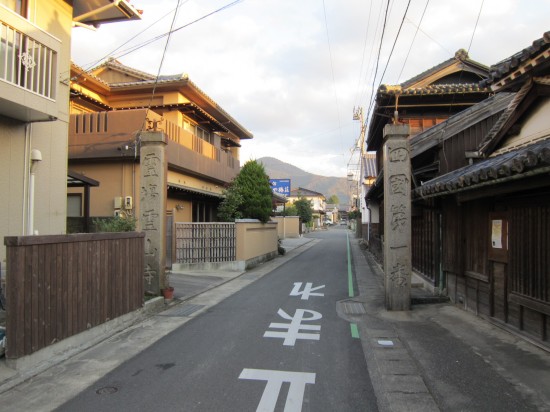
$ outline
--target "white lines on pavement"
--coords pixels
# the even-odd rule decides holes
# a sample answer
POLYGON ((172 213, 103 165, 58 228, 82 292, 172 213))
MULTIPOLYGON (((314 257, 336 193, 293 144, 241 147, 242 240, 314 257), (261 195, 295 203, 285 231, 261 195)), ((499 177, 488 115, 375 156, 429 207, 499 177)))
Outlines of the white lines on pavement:
POLYGON ((284 319, 292 321, 289 323, 271 323, 268 328, 281 329, 286 329, 286 332, 282 332, 266 331, 263 336, 273 338, 284 338, 283 346, 294 346, 297 339, 312 340, 320 340, 320 334, 316 333, 301 333, 300 330, 320 331, 321 327, 320 325, 303 325, 301 321, 308 322, 321 319, 322 315, 318 312, 310 310, 301 309, 297 309, 294 316, 289 316, 284 310, 279 309, 277 313, 284 319), (306 318, 304 315, 307 313, 312 316, 306 318))
POLYGON ((310 296, 324 296, 324 293, 319 293, 313 292, 325 287, 325 285, 321 285, 316 287, 311 287, 314 285, 310 282, 306 283, 302 291, 300 289, 303 283, 301 282, 295 282, 294 287, 291 292, 289 296, 301 296, 301 300, 308 300, 310 296))
POLYGON ((286 412, 297 412, 301 411, 306 384, 315 384, 316 373, 296 372, 271 370, 251 369, 243 369, 238 379, 257 380, 267 381, 263 394, 257 408, 257 412, 263 412, 274 411, 276 406, 277 401, 283 383, 290 383, 284 410, 286 412))

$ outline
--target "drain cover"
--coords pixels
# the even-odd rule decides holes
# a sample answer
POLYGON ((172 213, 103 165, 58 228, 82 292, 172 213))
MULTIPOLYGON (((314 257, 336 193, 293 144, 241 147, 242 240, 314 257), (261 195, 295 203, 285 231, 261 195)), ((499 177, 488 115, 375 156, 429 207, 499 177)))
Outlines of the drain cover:
POLYGON ((189 316, 195 312, 203 308, 206 305, 200 305, 186 304, 188 305, 183 305, 171 310, 164 312, 159 315, 163 316, 167 316, 176 317, 185 316, 189 316))
POLYGON ((96 393, 99 395, 106 395, 116 393, 118 390, 118 388, 114 387, 110 386, 112 387, 104 387, 96 390, 96 393))
POLYGON ((364 306, 361 302, 351 301, 344 301, 343 303, 342 301, 343 309, 344 313, 348 315, 359 315, 366 314, 366 311, 364 306))

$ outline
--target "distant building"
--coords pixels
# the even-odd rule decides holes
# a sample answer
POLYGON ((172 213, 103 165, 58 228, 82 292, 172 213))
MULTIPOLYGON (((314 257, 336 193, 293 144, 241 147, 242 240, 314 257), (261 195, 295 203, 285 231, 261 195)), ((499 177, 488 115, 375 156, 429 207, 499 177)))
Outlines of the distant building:
POLYGON ((314 223, 314 227, 320 227, 322 224, 322 220, 326 212, 326 200, 325 196, 321 193, 317 192, 307 189, 299 187, 299 188, 291 190, 287 205, 291 205, 296 201, 303 198, 309 200, 312 206, 313 212, 314 223))

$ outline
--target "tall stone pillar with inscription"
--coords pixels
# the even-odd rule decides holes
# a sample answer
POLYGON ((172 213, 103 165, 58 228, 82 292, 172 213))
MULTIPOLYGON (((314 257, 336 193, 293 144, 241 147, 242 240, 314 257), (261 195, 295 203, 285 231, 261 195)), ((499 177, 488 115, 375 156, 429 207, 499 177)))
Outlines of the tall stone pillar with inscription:
POLYGON ((144 287, 145 292, 157 295, 166 286, 165 265, 166 254, 165 235, 166 196, 167 164, 165 153, 166 137, 162 131, 147 131, 141 133, 140 164, 140 218, 141 230, 145 232, 144 287))
POLYGON ((383 163, 384 191, 384 260, 386 309, 394 311, 410 310, 411 276, 412 265, 411 260, 411 178, 409 134, 409 125, 385 125, 384 132, 383 163))

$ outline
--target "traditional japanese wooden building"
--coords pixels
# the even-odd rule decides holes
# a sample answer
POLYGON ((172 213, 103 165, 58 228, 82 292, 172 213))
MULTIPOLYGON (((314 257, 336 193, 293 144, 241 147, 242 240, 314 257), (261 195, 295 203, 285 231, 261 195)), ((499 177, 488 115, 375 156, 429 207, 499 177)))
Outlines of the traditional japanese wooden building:
MULTIPOLYGON (((410 126, 411 140, 415 136, 446 120, 450 117, 467 109, 490 96, 489 88, 478 85, 480 81, 488 76, 488 67, 469 58, 467 51, 460 49, 453 57, 399 85, 381 85, 378 90, 367 133, 367 151, 376 152, 377 178, 367 193, 366 198, 371 220, 368 229, 369 248, 381 261, 382 257, 383 216, 381 212, 383 204, 383 175, 382 164, 383 130, 386 125, 391 123, 406 124, 410 126)), ((443 164, 432 150, 422 154, 418 153, 417 159, 413 160, 412 170, 414 177, 413 187, 420 182, 440 173, 439 167, 443 164)), ((413 236, 418 236, 419 232, 413 219, 413 236)), ((431 266, 437 266, 437 262, 431 262, 431 266)))
POLYGON ((447 294, 453 302, 521 334, 539 345, 549 346, 550 310, 550 53, 550 31, 530 46, 492 67, 487 80, 482 81, 479 87, 490 87, 495 96, 471 108, 472 119, 467 111, 412 139, 413 158, 434 149, 445 162, 435 177, 419 184, 413 191, 413 203, 423 218, 422 233, 412 237, 424 239, 424 245, 413 250, 413 259, 424 264, 435 263, 436 267, 419 268, 426 273, 436 273, 431 283, 447 294), (433 214, 432 240, 426 214, 433 214))

